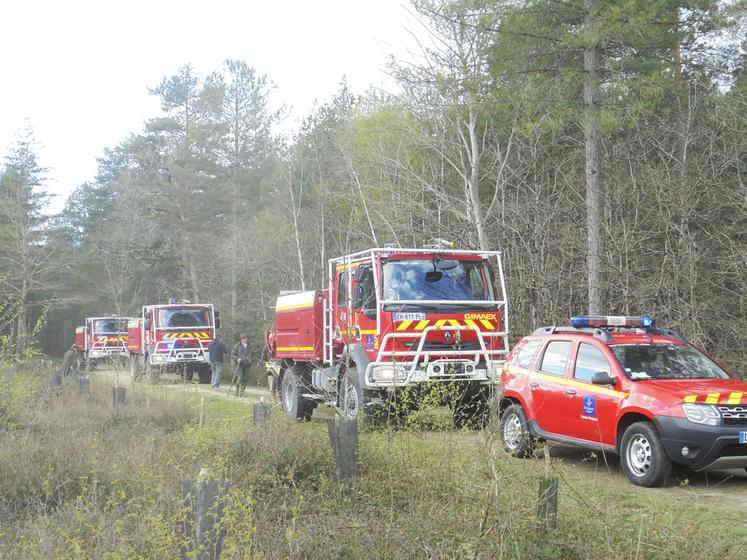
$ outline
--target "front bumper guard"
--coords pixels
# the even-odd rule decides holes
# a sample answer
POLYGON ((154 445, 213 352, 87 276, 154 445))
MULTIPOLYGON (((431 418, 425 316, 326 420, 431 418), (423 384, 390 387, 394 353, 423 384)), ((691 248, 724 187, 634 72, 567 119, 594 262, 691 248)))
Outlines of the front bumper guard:
POLYGON ((365 384, 369 388, 401 387, 432 380, 447 381, 453 380, 476 381, 486 383, 496 383, 499 378, 498 372, 504 363, 508 350, 507 332, 485 332, 474 326, 429 326, 419 332, 395 332, 386 334, 381 342, 376 360, 368 364, 365 371, 365 384), (424 350, 428 333, 433 331, 472 331, 476 333, 480 349, 462 350, 424 350), (392 346, 397 339, 417 340, 418 344, 416 350, 387 350, 387 345, 392 346), (488 349, 486 339, 498 339, 502 339, 502 348, 488 349), (375 371, 391 371, 391 379, 378 379, 374 375, 375 371))

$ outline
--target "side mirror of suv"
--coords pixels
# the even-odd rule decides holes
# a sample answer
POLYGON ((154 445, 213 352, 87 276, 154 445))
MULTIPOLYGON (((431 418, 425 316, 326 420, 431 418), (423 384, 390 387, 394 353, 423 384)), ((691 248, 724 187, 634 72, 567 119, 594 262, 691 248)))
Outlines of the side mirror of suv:
POLYGON ((598 385, 615 385, 617 381, 617 378, 610 376, 610 374, 606 372, 597 372, 592 375, 591 382, 598 385))

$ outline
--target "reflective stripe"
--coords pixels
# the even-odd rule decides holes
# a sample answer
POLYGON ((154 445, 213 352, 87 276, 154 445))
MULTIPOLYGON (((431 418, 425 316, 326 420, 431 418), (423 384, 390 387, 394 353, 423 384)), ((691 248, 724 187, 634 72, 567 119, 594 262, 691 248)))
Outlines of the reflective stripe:
POLYGON ((706 405, 707 404, 717 404, 719 400, 720 394, 721 393, 712 393, 708 394, 705 400, 706 405))
POLYGON ((440 329, 442 327, 446 324, 447 320, 443 319, 436 321, 435 326, 436 329, 440 329))
POLYGON ((406 330, 410 325, 413 321, 414 320, 404 320, 397 326, 396 330, 401 331, 406 330))
POLYGON ((624 391, 619 391, 596 385, 540 372, 538 372, 515 366, 505 366, 506 372, 522 375, 529 377, 553 382, 565 386, 577 388, 587 392, 597 393, 626 399, 629 393, 624 391))
POLYGON ((415 327, 416 332, 417 331, 421 331, 423 330, 429 325, 430 321, 428 320, 422 320, 418 322, 418 323, 415 327))
POLYGON ((684 402, 689 403, 695 403, 697 399, 697 395, 688 395, 683 398, 683 400, 684 402))
POLYGON ((471 327, 475 328, 479 328, 475 322, 475 321, 470 319, 466 319, 465 321, 465 325, 471 327))
POLYGON ((741 392, 732 392, 734 393, 730 393, 727 403, 731 405, 740 404, 743 393, 741 392))
POLYGON ((302 351, 313 351, 315 347, 277 347, 276 350, 281 352, 302 351))
POLYGON ((294 304, 296 305, 292 305, 280 306, 276 307, 276 311, 279 311, 295 309, 312 308, 314 304, 294 304))
POLYGON ((493 330, 494 328, 493 324, 489 321, 486 319, 481 319, 481 323, 489 330, 493 330))

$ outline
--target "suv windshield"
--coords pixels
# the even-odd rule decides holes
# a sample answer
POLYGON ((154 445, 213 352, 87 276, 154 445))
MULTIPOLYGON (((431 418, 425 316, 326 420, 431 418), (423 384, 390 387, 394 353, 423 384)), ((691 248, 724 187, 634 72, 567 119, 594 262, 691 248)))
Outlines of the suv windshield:
POLYGON ((96 320, 94 324, 94 332, 98 334, 110 334, 127 333, 127 319, 102 319, 100 320, 96 320))
POLYGON ((206 308, 171 308, 167 309, 159 309, 157 326, 160 328, 182 328, 205 327, 210 326, 210 321, 209 310, 206 308))
MULTIPOLYGON (((466 300, 478 302, 495 300, 487 266, 483 261, 471 260, 448 260, 449 266, 439 268, 436 261, 432 259, 391 260, 383 265, 383 296, 385 300, 417 300, 426 303, 430 301, 453 301, 466 300)), ((407 307, 421 307, 417 305, 407 305, 407 307)))
POLYGON ((730 378, 729 374, 706 356, 691 346, 678 344, 634 344, 630 345, 610 345, 611 350, 622 367, 627 376, 634 380, 649 379, 696 379, 700 378, 715 379, 726 379, 730 378))

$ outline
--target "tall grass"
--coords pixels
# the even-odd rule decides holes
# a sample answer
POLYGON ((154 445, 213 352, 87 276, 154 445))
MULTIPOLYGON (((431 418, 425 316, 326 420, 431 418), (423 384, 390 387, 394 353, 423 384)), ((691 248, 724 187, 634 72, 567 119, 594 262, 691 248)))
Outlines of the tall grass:
POLYGON ((733 557, 745 552, 746 524, 733 510, 689 502, 678 489, 646 491, 585 468, 555 462, 553 474, 562 478, 558 529, 545 534, 536 521, 537 487, 545 468, 541 460, 512 460, 500 451, 493 432, 377 430, 360 434, 360 475, 350 487, 337 484, 324 423, 291 424, 276 412, 267 426, 254 429, 247 417, 226 414, 226 422, 210 415, 205 429, 197 425, 196 411, 180 398, 173 400, 128 391, 126 407, 114 412, 108 385, 93 385, 90 394, 79 395, 73 382, 56 392, 18 373, 1 378, 10 396, 0 436, 0 556, 7 558, 177 558, 180 544, 179 523, 183 516, 179 480, 192 479, 205 467, 213 478, 231 483, 223 519, 224 558, 669 558, 684 554, 695 557, 733 557))

